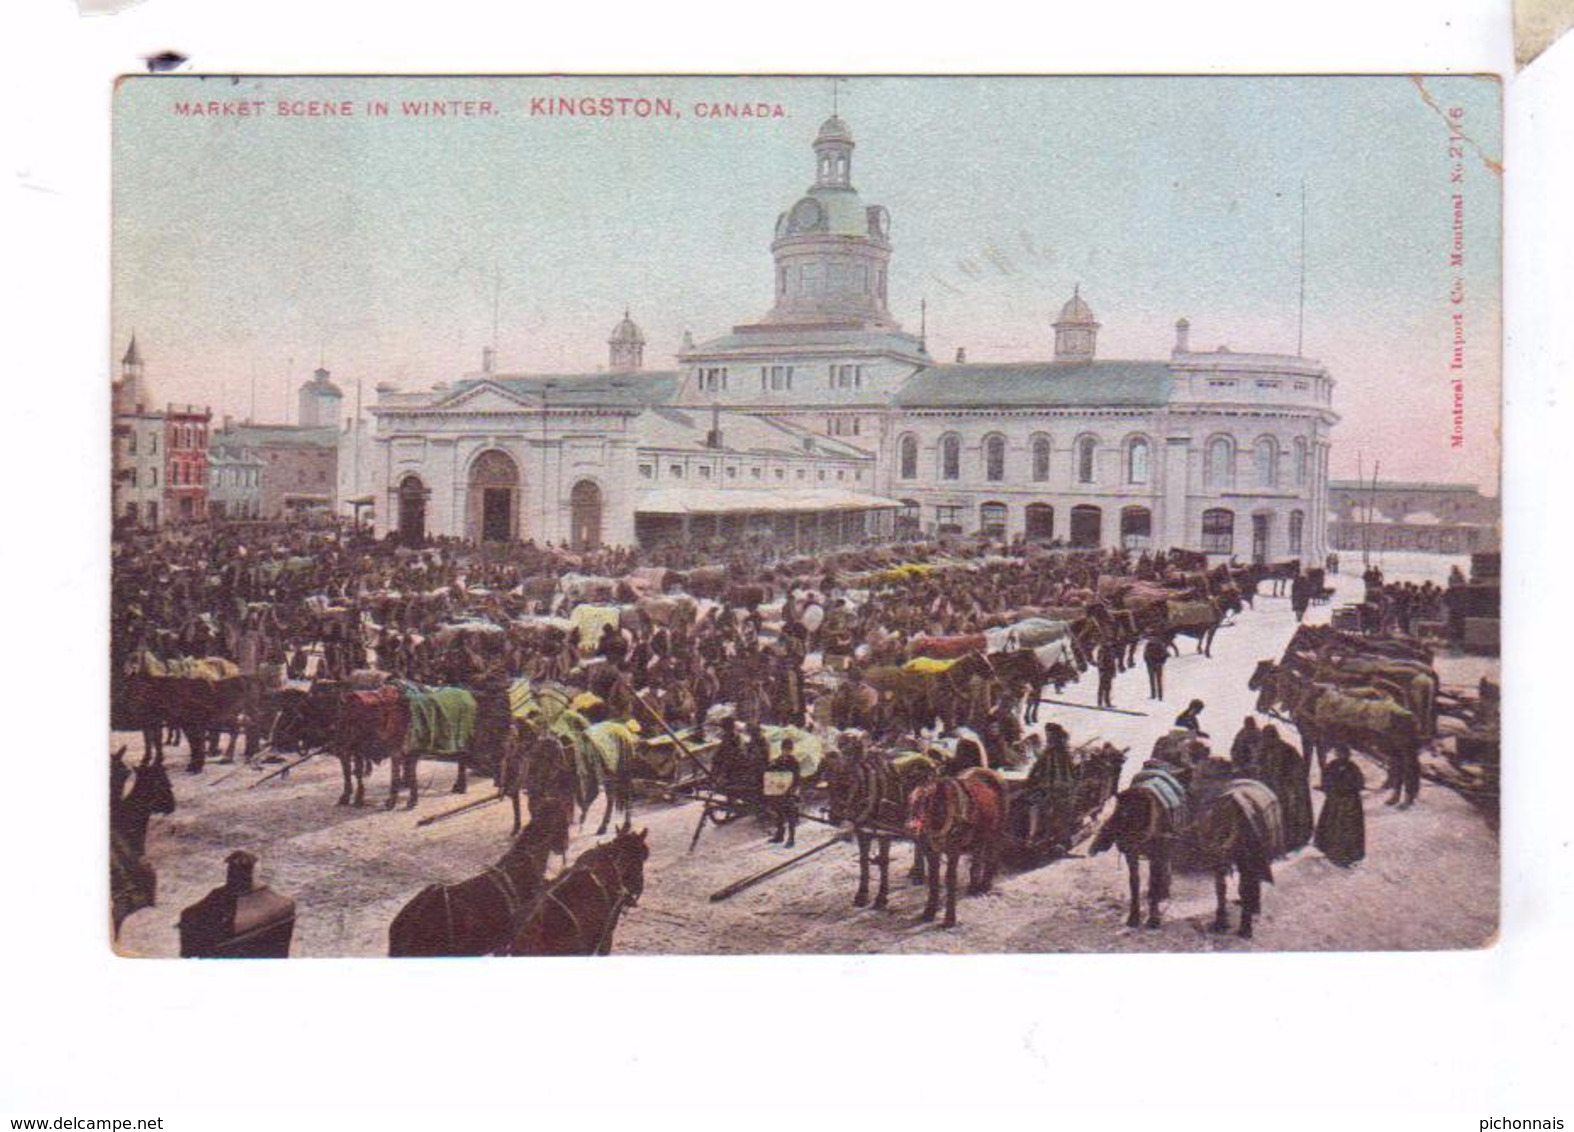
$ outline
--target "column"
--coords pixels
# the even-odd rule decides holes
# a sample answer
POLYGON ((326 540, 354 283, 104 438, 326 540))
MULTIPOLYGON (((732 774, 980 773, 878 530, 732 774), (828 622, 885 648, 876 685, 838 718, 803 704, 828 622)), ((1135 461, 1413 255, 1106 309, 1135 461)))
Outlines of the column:
POLYGON ((1173 436, 1166 438, 1163 452, 1162 487, 1159 511, 1155 524, 1155 548, 1166 550, 1173 547, 1187 547, 1193 540, 1188 539, 1187 520, 1187 504, 1189 489, 1189 464, 1190 436, 1173 436))

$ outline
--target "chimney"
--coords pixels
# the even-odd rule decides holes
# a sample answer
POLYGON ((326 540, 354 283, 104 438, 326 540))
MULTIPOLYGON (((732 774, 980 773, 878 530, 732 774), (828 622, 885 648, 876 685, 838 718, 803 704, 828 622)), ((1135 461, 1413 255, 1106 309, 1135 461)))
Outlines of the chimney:
POLYGON ((706 448, 719 449, 723 446, 723 437, 719 420, 719 404, 713 404, 711 427, 706 436, 706 448))
POLYGON ((234 421, 232 415, 226 413, 223 417, 223 423, 222 425, 223 431, 228 432, 232 431, 234 425, 234 421))
POLYGON ((967 360, 965 347, 959 347, 956 351, 955 360, 956 364, 965 364, 967 360))
POLYGON ((1190 326, 1188 318, 1182 317, 1175 324, 1176 337, 1173 354, 1178 356, 1189 352, 1189 330, 1190 326))
POLYGON ((482 372, 489 374, 494 372, 495 368, 495 349, 491 346, 485 346, 482 352, 482 372))

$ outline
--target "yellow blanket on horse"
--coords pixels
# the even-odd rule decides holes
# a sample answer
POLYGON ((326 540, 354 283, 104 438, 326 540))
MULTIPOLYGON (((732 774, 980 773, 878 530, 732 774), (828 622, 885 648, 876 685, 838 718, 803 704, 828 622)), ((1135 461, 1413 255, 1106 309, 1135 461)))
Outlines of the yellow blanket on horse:
POLYGON ((1350 689, 1326 691, 1316 699, 1313 709, 1313 722, 1320 727, 1337 726, 1380 733, 1395 732, 1415 726, 1415 716, 1406 708, 1396 703, 1387 694, 1374 690, 1350 689))
POLYGON ((946 672, 957 663, 959 658, 943 659, 927 657, 917 657, 905 663, 902 667, 904 671, 928 675, 933 675, 946 672))

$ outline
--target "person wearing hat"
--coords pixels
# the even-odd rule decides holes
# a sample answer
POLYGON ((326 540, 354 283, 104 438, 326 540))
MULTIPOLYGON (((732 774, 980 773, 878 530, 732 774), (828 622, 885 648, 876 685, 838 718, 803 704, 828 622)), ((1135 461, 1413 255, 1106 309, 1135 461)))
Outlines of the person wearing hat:
POLYGON ((1188 706, 1175 720, 1175 727, 1193 732, 1198 738, 1209 738, 1208 734, 1200 729, 1200 715, 1205 707, 1204 701, 1197 699, 1192 699, 1188 706))
POLYGON ((785 848, 794 847, 798 816, 798 800, 801 784, 801 769, 794 752, 794 740, 783 737, 778 754, 767 762, 762 784, 762 789, 767 813, 774 818, 775 827, 769 843, 781 843, 785 840, 785 848))

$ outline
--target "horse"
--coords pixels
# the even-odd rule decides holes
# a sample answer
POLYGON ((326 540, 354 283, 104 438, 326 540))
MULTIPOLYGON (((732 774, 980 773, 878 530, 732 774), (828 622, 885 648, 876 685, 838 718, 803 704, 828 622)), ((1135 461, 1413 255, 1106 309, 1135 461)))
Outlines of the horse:
MULTIPOLYGON (((845 822, 852 824, 858 844, 860 879, 853 903, 860 908, 869 903, 870 845, 878 841, 879 886, 872 906, 879 910, 887 906, 891 841, 904 830, 909 816, 908 802, 912 792, 938 772, 934 761, 925 755, 911 754, 893 760, 877 754, 846 750, 837 758, 827 760, 829 819, 839 825, 845 822)), ((915 884, 925 881, 924 856, 916 849, 908 879, 915 884)))
POLYGON ((1271 861, 1282 853, 1282 830, 1277 799, 1267 786, 1245 778, 1213 783, 1214 788, 1191 797, 1181 775, 1172 768, 1150 762, 1128 788, 1117 794, 1116 808, 1089 848, 1092 856, 1115 846, 1126 859, 1131 890, 1127 927, 1142 927, 1140 862, 1145 856, 1149 863, 1147 928, 1161 927, 1161 903, 1170 896, 1174 853, 1179 850, 1215 873, 1216 910, 1212 930, 1216 933, 1228 932, 1227 877, 1236 870, 1242 909, 1238 936, 1249 939, 1253 937, 1253 918, 1261 911, 1261 883, 1272 883, 1271 861))
POLYGON ((515 839, 506 853, 483 872, 455 884, 429 884, 400 910, 389 926, 389 956, 394 957, 474 956, 490 954, 507 943, 522 912, 530 907, 541 891, 545 868, 551 854, 567 852, 571 802, 564 799, 532 810, 531 821, 515 839))
POLYGON ((636 906, 644 890, 644 867, 649 855, 648 828, 635 833, 625 826, 611 842, 602 843, 582 853, 570 867, 548 886, 512 935, 502 953, 515 956, 578 955, 610 955, 614 933, 623 911, 636 906))
POLYGON ((1005 780, 995 771, 976 766, 956 776, 939 778, 918 786, 910 796, 908 828, 918 839, 919 851, 924 855, 929 875, 929 895, 920 919, 932 922, 938 911, 940 895, 940 859, 945 858, 946 909, 942 927, 956 926, 957 871, 961 855, 970 856, 969 895, 988 892, 998 868, 1003 845, 1008 802, 1005 780))
POLYGON ((1386 786, 1394 791, 1389 804, 1397 803, 1406 772, 1417 778, 1419 771, 1415 764, 1422 740, 1422 725, 1405 701, 1368 684, 1335 686, 1295 672, 1292 667, 1265 660, 1258 663, 1248 681, 1248 689, 1258 691, 1257 711, 1289 720, 1297 729, 1308 764, 1314 757, 1320 769, 1325 765, 1327 751, 1340 744, 1373 756, 1386 763, 1389 776, 1386 786), (1344 700, 1363 701, 1369 706, 1349 711, 1344 700))
POLYGON ((1194 624, 1178 625, 1173 623, 1177 603, 1172 603, 1167 607, 1164 631, 1170 635, 1172 644, 1175 637, 1184 636, 1196 639, 1198 643, 1197 651, 1211 658, 1211 648, 1214 638, 1224 619, 1219 600, 1210 597, 1201 601, 1184 603, 1188 605, 1207 605, 1207 615, 1194 624))
MULTIPOLYGON (((161 763, 151 763, 127 772, 133 776, 132 788, 124 794, 117 796, 119 790, 112 790, 110 816, 112 834, 122 839, 133 857, 140 858, 144 855, 148 825, 153 814, 167 815, 176 811, 176 801, 169 776, 161 763)), ((116 756, 117 765, 124 748, 116 756)))

